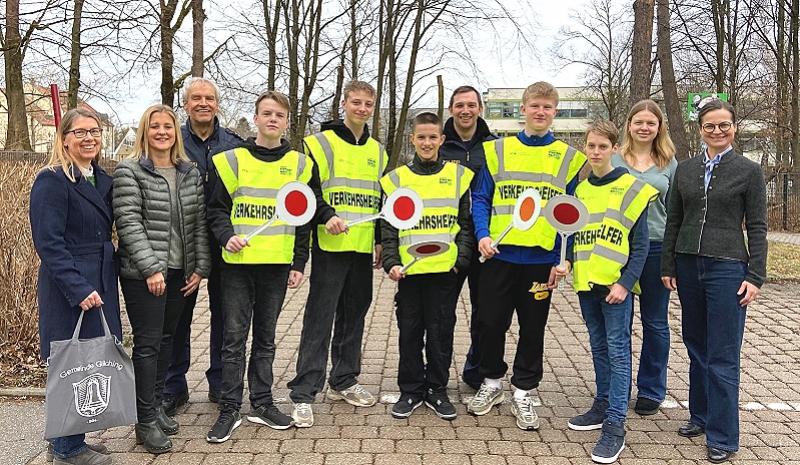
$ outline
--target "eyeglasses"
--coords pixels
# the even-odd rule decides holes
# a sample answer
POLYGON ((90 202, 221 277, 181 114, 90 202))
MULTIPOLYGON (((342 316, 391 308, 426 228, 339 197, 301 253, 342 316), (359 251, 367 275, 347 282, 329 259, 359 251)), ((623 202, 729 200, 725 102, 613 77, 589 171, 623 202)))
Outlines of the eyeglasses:
POLYGON ((93 128, 88 130, 86 129, 76 129, 64 132, 66 134, 73 133, 74 137, 78 139, 84 139, 89 133, 93 137, 100 137, 103 132, 101 128, 93 128))
POLYGON ((718 124, 710 123, 705 123, 702 125, 702 129, 704 132, 709 134, 714 133, 718 127, 721 133, 726 133, 733 127, 733 123, 728 121, 724 121, 718 124))

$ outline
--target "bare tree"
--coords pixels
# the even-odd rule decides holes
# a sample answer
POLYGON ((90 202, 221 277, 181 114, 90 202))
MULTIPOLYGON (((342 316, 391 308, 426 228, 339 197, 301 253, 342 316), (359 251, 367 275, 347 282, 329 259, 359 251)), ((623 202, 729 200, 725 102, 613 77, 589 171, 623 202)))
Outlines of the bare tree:
POLYGON ((640 100, 650 98, 652 41, 654 10, 654 0, 634 0, 633 6, 634 14, 631 60, 631 88, 629 98, 629 105, 631 106, 640 100))
POLYGON ((670 134, 676 148, 676 155, 679 160, 689 158, 689 149, 684 122, 684 116, 678 95, 676 79, 672 59, 672 48, 670 20, 670 9, 669 0, 658 0, 657 9, 657 54, 665 105, 669 124, 670 134))
POLYGON ((203 0, 191 0, 191 7, 193 22, 192 51, 192 62, 191 75, 197 77, 202 77, 204 73, 204 30, 205 12, 203 8, 203 0))
POLYGON ((2 44, 4 55, 6 90, 6 96, 8 108, 8 121, 5 150, 31 150, 31 144, 28 129, 26 113, 26 103, 23 89, 22 72, 22 66, 26 44, 29 40, 35 26, 30 27, 23 37, 20 33, 20 9, 19 0, 6 0, 6 20, 5 33, 2 37, 2 44))
POLYGON ((184 19, 191 12, 191 5, 190 0, 160 0, 159 17, 159 24, 161 55, 161 95, 162 103, 170 107, 174 106, 175 88, 175 84, 173 75, 174 57, 173 49, 175 35, 180 28, 184 19))

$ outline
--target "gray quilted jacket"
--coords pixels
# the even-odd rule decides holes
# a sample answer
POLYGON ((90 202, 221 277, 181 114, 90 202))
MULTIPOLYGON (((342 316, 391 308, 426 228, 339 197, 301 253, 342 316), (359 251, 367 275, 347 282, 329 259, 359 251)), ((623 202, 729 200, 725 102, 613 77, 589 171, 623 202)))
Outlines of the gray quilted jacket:
MULTIPOLYGON (((169 236, 171 228, 170 197, 167 180, 155 171, 152 160, 144 156, 139 159, 124 159, 115 168, 113 178, 113 207, 119 241, 119 253, 121 264, 120 276, 129 279, 144 279, 160 271, 166 276, 169 250, 169 236)), ((180 162, 177 167, 178 203, 182 207, 179 215, 184 247, 184 272, 187 278, 194 272, 206 278, 209 274, 211 265, 203 195, 203 185, 198 169, 189 162, 180 162)))

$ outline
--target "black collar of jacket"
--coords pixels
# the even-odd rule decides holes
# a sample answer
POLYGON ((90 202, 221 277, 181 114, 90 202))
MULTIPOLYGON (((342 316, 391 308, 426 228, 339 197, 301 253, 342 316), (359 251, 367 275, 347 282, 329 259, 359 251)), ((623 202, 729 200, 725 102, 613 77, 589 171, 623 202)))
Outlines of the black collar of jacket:
POLYGON ((414 158, 407 164, 413 173, 421 175, 430 175, 435 174, 442 170, 445 164, 438 158, 434 161, 426 161, 421 159, 418 154, 415 153, 414 158))
POLYGON ((472 138, 467 141, 463 141, 455 130, 454 119, 451 117, 446 120, 444 125, 443 132, 445 136, 445 144, 452 143, 456 143, 463 146, 468 150, 478 144, 488 140, 492 140, 498 138, 493 134, 492 134, 484 118, 478 117, 476 125, 476 131, 472 138))
POLYGON ((287 153, 291 150, 291 146, 287 139, 281 139, 281 145, 274 148, 269 148, 256 144, 254 136, 247 139, 238 146, 247 149, 254 157, 262 161, 269 162, 273 162, 279 160, 287 153))
POLYGON ((321 131, 332 130, 334 131, 336 135, 346 142, 352 145, 362 145, 366 144, 370 136, 369 126, 365 124, 363 132, 360 138, 356 141, 355 136, 351 130, 344 123, 340 118, 336 120, 329 121, 321 124, 321 131))
POLYGON ((195 138, 199 141, 204 142, 216 139, 221 127, 218 117, 215 116, 213 122, 213 129, 208 138, 204 140, 199 137, 196 133, 192 127, 190 118, 186 120, 185 126, 190 135, 195 138))
POLYGON ((616 180, 625 174, 630 173, 627 169, 623 167, 616 167, 610 172, 603 177, 599 177, 595 176, 593 172, 589 172, 588 181, 591 185, 600 186, 608 184, 616 180))
MULTIPOLYGON (((151 173, 155 173, 155 167, 153 162, 150 158, 143 154, 142 154, 138 161, 141 166, 151 173)), ((183 174, 189 172, 194 165, 190 162, 183 160, 179 160, 176 166, 177 171, 183 174)))

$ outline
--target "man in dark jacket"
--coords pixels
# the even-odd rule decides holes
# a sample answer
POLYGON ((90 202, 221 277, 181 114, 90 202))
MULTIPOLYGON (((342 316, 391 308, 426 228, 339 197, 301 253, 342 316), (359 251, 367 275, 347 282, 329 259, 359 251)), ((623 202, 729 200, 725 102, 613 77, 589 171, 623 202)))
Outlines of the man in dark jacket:
MULTIPOLYGON (((446 122, 444 128, 445 141, 439 150, 439 156, 442 161, 458 163, 467 167, 477 175, 472 180, 473 188, 478 172, 485 166, 485 156, 482 142, 498 138, 489 129, 484 119, 480 117, 483 107, 480 93, 473 86, 460 86, 453 91, 449 105, 450 118, 446 122)), ((478 306, 480 263, 478 259, 480 255, 476 248, 472 256, 472 262, 468 269, 460 269, 458 273, 458 283, 454 288, 453 299, 457 300, 465 280, 469 278, 470 297, 472 310, 470 330, 471 336, 471 345, 469 349, 462 374, 463 382, 478 390, 483 379, 478 372, 478 324, 475 317, 478 306)))
MULTIPOLYGON (((207 205, 213 180, 208 178, 213 171, 209 169, 213 155, 235 147, 243 140, 231 130, 220 126, 217 114, 219 107, 219 90, 213 81, 202 78, 190 78, 186 83, 185 91, 182 101, 189 120, 180 128, 186 153, 199 170, 204 183, 204 192, 207 205)), ((191 324, 197 292, 187 302, 175 333, 171 364, 167 373, 164 391, 164 409, 168 415, 174 415, 176 409, 188 401, 188 388, 186 379, 190 358, 190 344, 191 324)), ((221 385, 221 353, 223 329, 223 321, 221 309, 219 268, 221 248, 214 238, 214 234, 209 234, 209 244, 212 260, 212 269, 207 282, 207 288, 211 315, 210 356, 210 365, 206 372, 209 389, 208 397, 211 402, 218 402, 221 385)))

